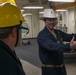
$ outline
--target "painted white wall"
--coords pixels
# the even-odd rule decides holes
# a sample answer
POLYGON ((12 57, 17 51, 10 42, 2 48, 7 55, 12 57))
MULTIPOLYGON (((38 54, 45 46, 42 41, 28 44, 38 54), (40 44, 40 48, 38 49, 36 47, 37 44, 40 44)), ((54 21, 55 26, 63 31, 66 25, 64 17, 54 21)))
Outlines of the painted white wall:
MULTIPOLYGON (((39 20, 39 31, 41 31, 45 26, 45 24, 43 20, 39 20)), ((44 14, 39 14, 39 17, 42 17, 43 15, 44 14)))
POLYGON ((37 37, 39 30, 39 14, 37 10, 34 10, 32 14, 32 36, 33 38, 37 37))
POLYGON ((63 28, 65 23, 66 26, 67 28, 67 34, 68 32, 68 11, 64 11, 62 14, 63 20, 63 28))
POLYGON ((69 8, 68 11, 68 33, 74 33, 74 8, 69 8))
POLYGON ((76 34, 76 5, 74 8, 74 18, 75 22, 74 31, 76 34))
POLYGON ((67 30, 67 34, 68 32, 68 26, 69 28, 68 23, 68 11, 66 11, 65 14, 64 20, 64 24, 66 24, 67 30))
POLYGON ((31 25, 32 20, 32 16, 30 15, 26 15, 28 16, 25 16, 27 20, 27 22, 29 29, 29 33, 27 34, 25 38, 32 38, 32 23, 31 25))

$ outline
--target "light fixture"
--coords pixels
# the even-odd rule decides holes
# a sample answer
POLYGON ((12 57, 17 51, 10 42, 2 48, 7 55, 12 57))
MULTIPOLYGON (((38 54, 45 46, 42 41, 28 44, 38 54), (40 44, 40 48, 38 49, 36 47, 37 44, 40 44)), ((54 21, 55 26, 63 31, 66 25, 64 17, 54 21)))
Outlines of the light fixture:
POLYGON ((31 16, 33 14, 31 13, 25 13, 27 14, 23 14, 23 16, 31 16))
POLYGON ((25 11, 23 10, 22 8, 21 12, 25 11))
POLYGON ((43 14, 45 12, 39 12, 39 14, 43 14))
POLYGON ((22 8, 26 9, 43 9, 43 7, 41 6, 27 6, 22 8))
POLYGON ((66 11, 68 10, 62 9, 58 9, 55 11, 66 11))
POLYGON ((47 1, 58 2, 75 2, 75 0, 49 0, 47 1))

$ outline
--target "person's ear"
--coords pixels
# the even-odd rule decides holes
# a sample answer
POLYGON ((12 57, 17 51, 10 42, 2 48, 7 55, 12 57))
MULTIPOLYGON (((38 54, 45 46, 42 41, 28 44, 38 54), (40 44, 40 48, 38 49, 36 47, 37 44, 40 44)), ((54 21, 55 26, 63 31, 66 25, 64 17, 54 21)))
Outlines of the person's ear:
POLYGON ((13 28, 12 33, 12 37, 16 37, 17 33, 17 28, 13 28))

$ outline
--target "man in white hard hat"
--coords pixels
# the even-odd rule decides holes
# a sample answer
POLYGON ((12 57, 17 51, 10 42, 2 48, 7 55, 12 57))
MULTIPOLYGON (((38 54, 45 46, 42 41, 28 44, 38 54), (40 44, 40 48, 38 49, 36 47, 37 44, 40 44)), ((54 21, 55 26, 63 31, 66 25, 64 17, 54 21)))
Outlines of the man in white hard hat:
POLYGON ((57 21, 57 17, 55 15, 55 11, 52 9, 45 9, 44 12, 43 17, 40 17, 40 19, 44 21, 45 25, 45 28, 41 31, 39 33, 37 39, 39 47, 39 56, 42 63, 42 69, 41 67, 42 71, 42 75, 66 75, 66 71, 64 63, 64 59, 63 52, 68 51, 73 51, 71 50, 76 49, 76 41, 73 40, 76 40, 76 34, 68 34, 63 32, 59 30, 54 29, 54 26, 55 28, 57 22, 55 21, 57 21), (70 43, 63 43, 63 41, 66 41, 70 43))
POLYGON ((20 43, 21 35, 21 29, 24 29, 29 30, 27 28, 23 27, 22 28, 22 23, 24 23, 26 21, 22 15, 21 11, 17 6, 13 4, 8 2, 3 2, 5 3, 0 3, 0 75, 25 75, 25 74, 22 67, 21 63, 15 53, 14 47, 18 45, 20 43))

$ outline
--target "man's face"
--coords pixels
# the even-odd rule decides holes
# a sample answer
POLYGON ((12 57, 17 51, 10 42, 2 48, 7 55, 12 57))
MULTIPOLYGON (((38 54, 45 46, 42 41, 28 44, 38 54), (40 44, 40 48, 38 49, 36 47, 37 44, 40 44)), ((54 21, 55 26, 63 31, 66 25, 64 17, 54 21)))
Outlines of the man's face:
POLYGON ((54 30, 54 28, 56 24, 56 20, 53 18, 47 18, 45 21, 45 25, 48 29, 53 30, 54 30))

